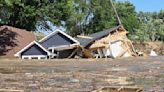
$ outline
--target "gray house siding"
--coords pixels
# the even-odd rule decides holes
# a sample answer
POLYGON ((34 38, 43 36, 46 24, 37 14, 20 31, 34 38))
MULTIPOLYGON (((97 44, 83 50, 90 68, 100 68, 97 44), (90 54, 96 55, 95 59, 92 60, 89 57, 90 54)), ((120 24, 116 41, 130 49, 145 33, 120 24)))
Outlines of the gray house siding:
POLYGON ((40 44, 46 48, 54 46, 65 45, 69 45, 74 43, 76 42, 74 42, 68 38, 64 35, 60 33, 58 33, 54 35, 42 42, 40 44))
POLYGON ((29 48, 25 50, 25 51, 21 53, 21 57, 23 55, 47 55, 47 52, 46 52, 37 45, 35 44, 33 45, 29 48))

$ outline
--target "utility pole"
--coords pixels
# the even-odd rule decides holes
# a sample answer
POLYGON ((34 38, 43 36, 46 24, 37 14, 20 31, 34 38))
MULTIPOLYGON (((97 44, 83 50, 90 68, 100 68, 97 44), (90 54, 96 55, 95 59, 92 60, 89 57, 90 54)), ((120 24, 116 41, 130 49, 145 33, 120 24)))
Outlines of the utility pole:
POLYGON ((114 5, 112 0, 110 0, 110 2, 115 13, 118 21, 120 26, 121 25, 122 25, 121 21, 119 17, 116 9, 114 5))

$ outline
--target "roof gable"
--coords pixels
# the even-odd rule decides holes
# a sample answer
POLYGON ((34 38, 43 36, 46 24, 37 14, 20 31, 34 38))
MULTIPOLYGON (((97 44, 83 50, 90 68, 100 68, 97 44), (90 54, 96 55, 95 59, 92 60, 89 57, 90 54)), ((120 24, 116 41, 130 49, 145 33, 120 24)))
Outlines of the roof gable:
MULTIPOLYGON (((17 57, 20 56, 23 53, 25 54, 25 53, 31 53, 31 55, 33 55, 33 52, 31 52, 27 50, 31 50, 31 49, 34 50, 34 49, 39 49, 37 50, 38 51, 37 53, 39 54, 46 54, 42 52, 38 52, 42 50, 43 51, 46 52, 48 55, 51 55, 51 53, 38 43, 36 41, 31 42, 30 44, 29 44, 14 55, 17 56, 17 57), (38 51, 38 50, 40 50, 38 51)), ((34 54, 36 54, 35 52, 34 54)))
POLYGON ((62 34, 58 32, 58 33, 55 34, 44 41, 39 43, 41 44, 41 45, 47 48, 59 46, 63 45, 67 45, 76 44, 75 42, 69 39, 69 38, 62 34))
POLYGON ((59 33, 66 37, 75 43, 80 43, 78 41, 69 35, 65 33, 58 29, 57 30, 44 37, 44 38, 39 41, 41 43, 45 41, 56 34, 59 33))

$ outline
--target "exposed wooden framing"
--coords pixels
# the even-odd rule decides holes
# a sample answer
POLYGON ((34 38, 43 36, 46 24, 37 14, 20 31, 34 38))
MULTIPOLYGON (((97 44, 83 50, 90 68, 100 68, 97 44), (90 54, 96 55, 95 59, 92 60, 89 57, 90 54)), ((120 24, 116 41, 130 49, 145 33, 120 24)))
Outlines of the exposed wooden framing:
POLYGON ((78 38, 84 38, 89 39, 93 39, 93 37, 85 36, 81 35, 77 35, 78 38))
POLYGON ((120 53, 117 57, 117 58, 121 57, 126 53, 128 49, 126 49, 122 52, 120 52, 120 53))
POLYGON ((100 48, 98 49, 97 50, 100 57, 101 59, 103 56, 103 54, 101 49, 100 48))
POLYGON ((116 28, 116 33, 119 34, 119 32, 116 28))
POLYGON ((93 58, 92 54, 90 53, 92 52, 86 49, 83 49, 82 52, 83 53, 85 57, 89 58, 93 58))
POLYGON ((103 90, 104 92, 108 92, 109 91, 110 92, 111 90, 114 90, 112 92, 125 92, 125 91, 128 92, 129 90, 131 90, 130 92, 142 92, 143 91, 143 88, 142 87, 137 87, 137 86, 108 86, 108 87, 102 87, 96 90, 94 90, 90 92, 102 92, 103 90), (133 90, 133 91, 132 91, 133 90))
POLYGON ((109 44, 109 42, 113 41, 114 40, 120 40, 125 37, 126 37, 127 32, 126 31, 124 32, 119 32, 118 30, 118 33, 116 32, 112 34, 109 34, 109 35, 94 42, 90 47, 90 49, 97 48, 104 47, 108 48, 109 44))
POLYGON ((126 47, 124 48, 128 48, 128 52, 133 56, 138 56, 135 51, 133 46, 130 40, 128 39, 124 40, 121 40, 125 43, 126 47))
POLYGON ((59 52, 58 50, 56 57, 57 58, 59 58, 59 52))
POLYGON ((82 53, 84 57, 89 58, 93 58, 93 57, 90 50, 87 49, 80 45, 77 47, 81 49, 81 55, 82 53))
POLYGON ((101 53, 100 49, 103 48, 109 48, 109 43, 113 41, 117 41, 118 40, 122 42, 122 46, 125 50, 121 52, 120 53, 117 57, 121 57, 126 53, 127 53, 132 56, 136 54, 135 53, 133 46, 131 42, 127 37, 126 35, 128 32, 122 27, 116 30, 111 34, 111 33, 107 35, 107 36, 97 40, 94 42, 93 43, 89 48, 89 51, 90 49, 92 53, 92 50, 96 50, 98 51, 98 55, 101 59, 103 57, 103 53, 101 53))
POLYGON ((78 48, 74 50, 71 54, 71 55, 68 56, 68 58, 71 58, 74 54, 75 56, 75 54, 78 50, 78 48))
POLYGON ((52 50, 61 51, 71 49, 75 48, 79 45, 75 44, 71 44, 73 45, 64 45, 60 46, 50 47, 47 49, 52 50))
POLYGON ((24 90, 20 90, 8 89, 0 89, 1 92, 24 92, 24 90))
POLYGON ((98 58, 98 57, 102 58, 104 55, 105 57, 104 53, 102 53, 101 49, 106 48, 110 48, 110 42, 117 41, 121 41, 122 43, 121 47, 123 48, 123 51, 119 51, 121 52, 116 56, 116 58, 121 57, 125 55, 126 56, 137 56, 135 52, 134 48, 131 41, 127 38, 126 34, 129 33, 124 28, 122 25, 122 27, 116 30, 111 33, 110 32, 107 36, 94 41, 87 49, 83 48, 82 50, 84 55, 86 55, 84 56, 90 58, 94 57, 98 58), (97 51, 98 52, 97 56, 93 56, 92 53, 93 51, 97 51))
POLYGON ((122 86, 116 90, 119 91, 117 92, 121 91, 121 89, 125 88, 122 86))

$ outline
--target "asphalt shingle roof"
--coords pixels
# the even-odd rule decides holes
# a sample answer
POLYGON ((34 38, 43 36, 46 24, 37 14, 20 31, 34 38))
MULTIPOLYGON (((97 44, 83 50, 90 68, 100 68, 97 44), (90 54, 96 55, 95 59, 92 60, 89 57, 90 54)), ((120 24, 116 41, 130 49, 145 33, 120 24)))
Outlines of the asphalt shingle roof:
POLYGON ((107 35, 113 31, 114 31, 122 26, 120 25, 109 29, 107 29, 103 31, 97 32, 89 35, 87 36, 92 37, 92 39, 82 38, 76 38, 80 43, 83 47, 86 47, 96 40, 101 38, 107 35))

